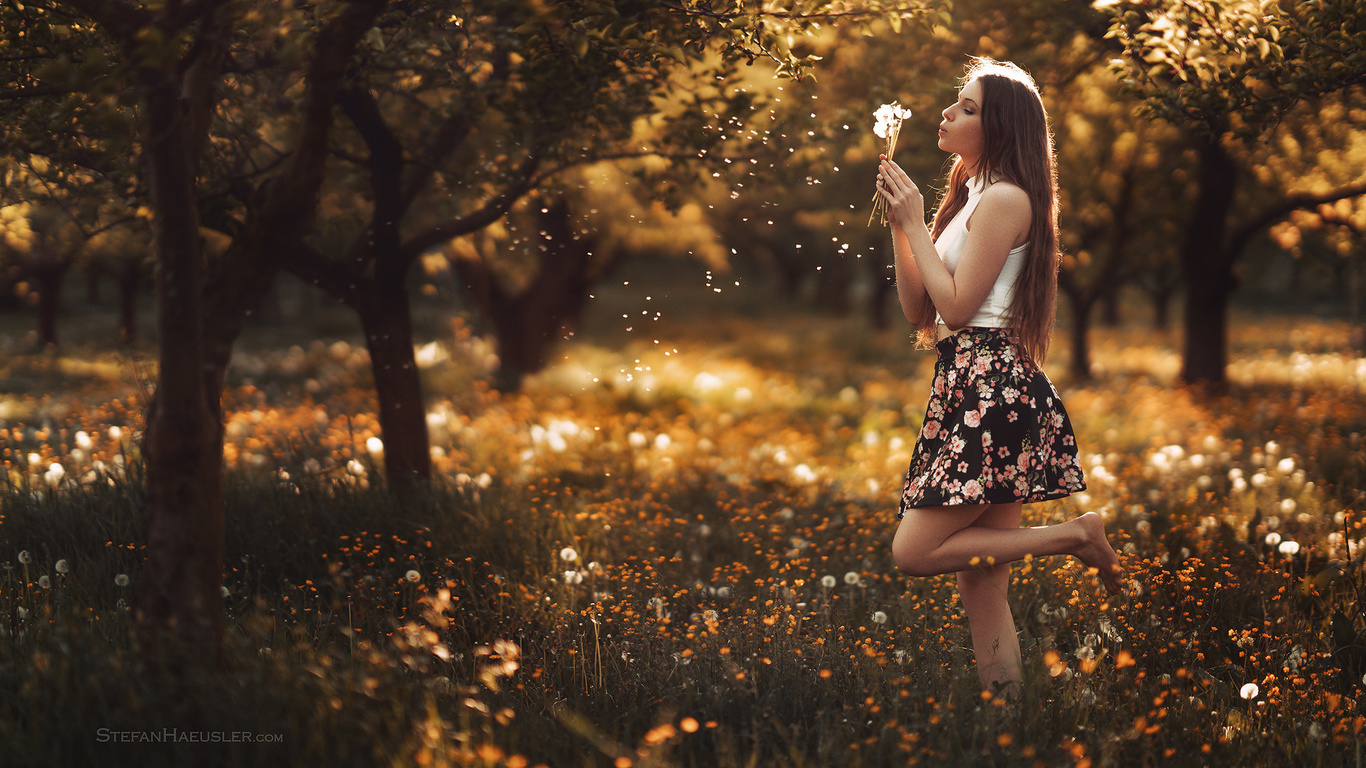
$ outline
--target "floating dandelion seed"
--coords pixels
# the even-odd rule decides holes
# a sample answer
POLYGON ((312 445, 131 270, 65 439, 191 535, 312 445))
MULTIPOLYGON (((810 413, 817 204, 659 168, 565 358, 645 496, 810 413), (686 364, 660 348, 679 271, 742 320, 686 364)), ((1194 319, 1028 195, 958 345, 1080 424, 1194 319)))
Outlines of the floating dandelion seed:
POLYGON ((1260 691, 1258 686, 1254 683, 1249 682, 1240 688, 1240 696, 1245 700, 1250 700, 1254 699, 1258 696, 1260 691))

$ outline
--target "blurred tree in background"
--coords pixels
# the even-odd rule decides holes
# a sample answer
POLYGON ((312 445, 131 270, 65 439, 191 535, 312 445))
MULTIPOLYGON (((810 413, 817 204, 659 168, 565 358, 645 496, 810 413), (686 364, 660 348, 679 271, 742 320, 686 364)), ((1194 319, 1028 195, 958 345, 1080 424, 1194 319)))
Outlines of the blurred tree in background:
MULTIPOLYGON (((1114 65, 1129 90, 1144 99, 1148 114, 1183 128, 1197 154, 1193 216, 1180 246, 1180 258, 1187 286, 1182 379, 1192 383, 1223 384, 1227 359, 1227 303, 1235 285, 1234 266, 1252 238, 1297 210, 1309 210, 1366 193, 1362 172, 1366 159, 1358 154, 1350 161, 1354 171, 1299 184, 1299 175, 1269 179, 1261 142, 1287 124, 1322 121, 1331 102, 1339 104, 1335 114, 1359 129, 1362 117, 1360 88, 1366 81, 1366 17, 1355 0, 1279 4, 1272 2, 1099 2, 1112 16, 1109 36, 1122 46, 1122 56, 1114 65)), ((1297 155, 1315 166, 1319 151, 1336 151, 1338 147, 1327 146, 1297 155)))
POLYGON ((859 5, 745 6, 709 2, 653 5, 597 2, 531 3, 279 2, 72 0, 5 5, 0 14, 4 51, 5 154, 91 170, 151 211, 157 274, 158 380, 144 437, 150 508, 149 552, 134 609, 139 638, 148 654, 184 649, 183 661, 221 663, 223 502, 221 392, 231 349, 246 316, 281 268, 289 268, 338 295, 360 314, 375 365, 389 478, 400 486, 425 477, 429 466, 407 300, 407 270, 422 252, 494 223, 519 199, 565 169, 618 155, 705 156, 714 135, 726 139, 723 116, 748 98, 725 83, 740 61, 770 60, 779 74, 798 75, 815 61, 799 44, 803 36, 835 20, 923 18, 930 10, 921 4, 870 0, 859 5), (351 217, 353 232, 313 228, 324 194, 336 203, 327 221, 351 217), (230 238, 222 253, 209 258, 200 224, 230 238), (637 118, 645 121, 655 140, 636 143, 637 118), (684 106, 668 111, 659 101, 670 94, 684 106))

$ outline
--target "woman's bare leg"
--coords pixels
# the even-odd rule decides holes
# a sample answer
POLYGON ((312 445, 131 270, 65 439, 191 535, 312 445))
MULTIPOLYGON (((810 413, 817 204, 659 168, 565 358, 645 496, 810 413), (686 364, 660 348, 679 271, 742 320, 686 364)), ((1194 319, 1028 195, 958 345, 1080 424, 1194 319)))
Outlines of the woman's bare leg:
MULTIPOLYGON (((1022 681, 1022 664, 1018 635, 1008 602, 1009 562, 956 572, 960 598, 968 617, 979 676, 984 690, 1007 689, 1007 694, 1022 681)), ((1021 504, 992 505, 975 520, 974 526, 1007 529, 1019 528, 1021 504)))
POLYGON ((978 525, 977 521, 991 508, 987 505, 958 505, 946 507, 928 507, 907 510, 895 535, 892 548, 894 562, 899 569, 910 575, 927 576, 1016 561, 1027 555, 1040 556, 1064 554, 1076 557, 1089 567, 1097 569, 1102 582, 1111 594, 1118 592, 1122 585, 1122 572, 1116 555, 1105 536, 1103 521, 1093 512, 1063 523, 1026 528, 1001 528, 978 525))

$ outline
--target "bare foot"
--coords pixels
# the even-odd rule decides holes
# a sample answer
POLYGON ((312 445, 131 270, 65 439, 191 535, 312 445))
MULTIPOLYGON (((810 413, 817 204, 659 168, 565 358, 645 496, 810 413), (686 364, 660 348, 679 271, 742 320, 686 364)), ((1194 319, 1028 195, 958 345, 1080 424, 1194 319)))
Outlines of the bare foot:
POLYGON ((1086 540, 1074 553, 1085 565, 1097 569, 1103 584, 1109 594, 1116 594, 1121 590, 1123 583, 1123 572, 1115 552, 1107 540, 1102 519, 1095 512, 1087 512, 1074 520, 1085 532, 1086 540))

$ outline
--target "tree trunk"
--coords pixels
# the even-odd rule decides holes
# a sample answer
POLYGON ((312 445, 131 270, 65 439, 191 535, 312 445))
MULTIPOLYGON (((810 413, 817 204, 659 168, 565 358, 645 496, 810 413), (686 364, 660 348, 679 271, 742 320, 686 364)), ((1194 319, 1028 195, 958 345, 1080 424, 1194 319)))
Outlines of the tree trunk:
POLYGON ((868 309, 870 321, 873 328, 879 331, 887 330, 892 323, 888 308, 891 303, 887 300, 894 295, 894 281, 892 277, 893 272, 889 269, 892 265, 880 243, 868 247, 867 262, 871 279, 871 286, 868 309))
POLYGON ((224 533, 223 438, 217 382, 206 374, 201 300, 204 275, 189 132, 174 78, 153 82, 145 98, 144 158, 155 223, 157 318, 160 348, 158 383, 149 408, 143 449, 147 475, 149 514, 147 557, 134 601, 135 634, 143 653, 157 662, 222 667, 222 566, 224 533))
POLYGON ((1188 384, 1204 384, 1219 388, 1224 384, 1227 360, 1227 304, 1234 285, 1231 264, 1226 251, 1225 234, 1236 187, 1238 169, 1221 145, 1218 135, 1201 139, 1199 147, 1199 188, 1188 233, 1182 246, 1181 257, 1186 285, 1185 333, 1181 379, 1188 384))
POLYGON ((136 321, 137 300, 141 279, 141 268, 137 265, 130 265, 125 267, 123 272, 119 276, 119 340, 126 345, 132 345, 137 341, 136 321))
POLYGON ((1076 381, 1089 381, 1092 377, 1092 368, 1089 353, 1089 338, 1090 314, 1094 303, 1082 301, 1068 293, 1073 323, 1071 341, 1071 353, 1069 365, 1069 374, 1076 381))
POLYGON ((402 489, 426 483, 431 477, 430 444, 419 374, 415 358, 408 292, 403 275, 387 275, 382 271, 377 277, 372 301, 358 309, 370 356, 379 409, 379 419, 384 447, 384 463, 386 478, 391 488, 402 489))
POLYGON ((48 262, 36 266, 32 273, 37 288, 38 302, 38 341, 40 350, 58 346, 58 337, 57 328, 60 311, 62 283, 71 263, 48 262))
POLYGON ((98 306, 101 302, 101 279, 103 275, 100 270, 92 266, 85 270, 86 303, 91 306, 98 306))
POLYGON ((1100 296, 1101 306, 1101 324, 1107 328, 1117 328, 1121 325, 1120 310, 1120 285, 1118 281, 1109 283, 1100 296))
POLYGON ((608 264, 595 271, 593 256, 594 240, 583 234, 576 234, 568 206, 561 200, 544 207, 538 223, 541 236, 536 274, 529 285, 519 294, 514 294, 501 287, 485 264, 466 260, 455 262, 462 281, 493 325, 498 342, 499 364, 494 383, 499 391, 510 392, 519 389, 525 376, 543 369, 549 360, 550 350, 579 319, 594 281, 613 266, 608 264))
POLYGON ((1153 327, 1155 331, 1165 333, 1171 328, 1170 312, 1172 293, 1167 291, 1149 291, 1149 296, 1153 311, 1153 327))
POLYGON ((814 300, 816 306, 837 316, 843 317, 850 312, 850 291, 853 280, 853 268, 844 254, 835 253, 832 258, 819 265, 815 273, 816 281, 814 300))

